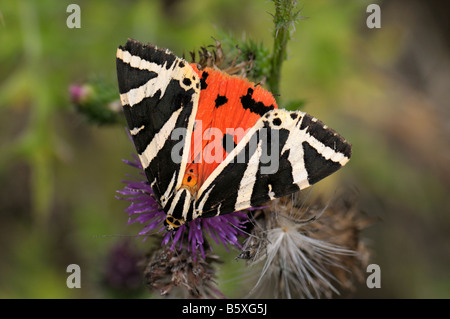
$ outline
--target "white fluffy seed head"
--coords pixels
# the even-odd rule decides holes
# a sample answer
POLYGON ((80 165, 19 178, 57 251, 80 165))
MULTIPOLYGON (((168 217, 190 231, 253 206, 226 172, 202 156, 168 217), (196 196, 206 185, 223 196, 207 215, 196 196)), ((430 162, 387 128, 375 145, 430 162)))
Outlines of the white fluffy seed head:
POLYGON ((250 294, 264 297, 265 292, 270 292, 270 297, 283 298, 317 298, 339 294, 338 287, 341 280, 335 277, 336 269, 344 272, 348 271, 343 261, 343 257, 356 257, 357 253, 353 250, 325 239, 334 234, 324 234, 323 230, 330 229, 326 223, 330 222, 327 218, 321 219, 321 215, 325 213, 328 208, 318 209, 314 207, 305 208, 300 205, 297 197, 273 201, 270 207, 262 212, 261 216, 255 220, 255 225, 252 235, 244 244, 244 249, 250 249, 251 253, 247 258, 249 265, 262 265, 262 269, 258 279, 250 294))

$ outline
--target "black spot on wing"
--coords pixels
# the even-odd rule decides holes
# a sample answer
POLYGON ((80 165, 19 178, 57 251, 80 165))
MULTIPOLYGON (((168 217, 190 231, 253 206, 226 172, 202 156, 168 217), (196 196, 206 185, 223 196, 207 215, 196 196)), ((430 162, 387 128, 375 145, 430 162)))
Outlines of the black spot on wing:
POLYGON ((217 108, 227 103, 228 102, 228 98, 225 96, 217 95, 217 97, 215 101, 215 107, 217 108))
POLYGON ((189 78, 184 78, 183 80, 183 84, 187 86, 190 86, 192 82, 191 81, 189 78))
POLYGON ((282 123, 282 122, 280 118, 277 118, 273 119, 272 123, 276 126, 280 126, 282 123))
POLYGON ((249 88, 246 95, 243 96, 239 99, 241 99, 241 103, 244 109, 248 109, 249 110, 253 113, 255 113, 261 116, 262 116, 267 112, 274 109, 274 105, 267 106, 262 102, 256 102, 253 98, 252 96, 254 91, 252 88, 249 88))
POLYGON ((209 73, 204 71, 203 70, 202 76, 200 80, 200 82, 201 90, 202 90, 206 89, 208 85, 207 85, 206 81, 209 75, 209 73))

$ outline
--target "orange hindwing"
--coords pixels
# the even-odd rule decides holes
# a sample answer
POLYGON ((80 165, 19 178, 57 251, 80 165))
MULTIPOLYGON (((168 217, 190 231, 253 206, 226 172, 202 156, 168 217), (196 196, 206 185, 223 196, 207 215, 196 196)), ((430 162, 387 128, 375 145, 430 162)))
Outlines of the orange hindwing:
POLYGON ((248 129, 254 126, 260 117, 270 110, 278 108, 276 102, 272 94, 260 86, 239 77, 229 75, 221 71, 207 68, 200 71, 195 64, 190 64, 201 80, 201 89, 199 103, 194 129, 192 133, 190 159, 187 166, 183 183, 190 188, 192 192, 196 191, 216 168, 243 138, 248 129), (194 187, 191 182, 195 182, 194 187), (190 183, 186 184, 188 179, 190 183))

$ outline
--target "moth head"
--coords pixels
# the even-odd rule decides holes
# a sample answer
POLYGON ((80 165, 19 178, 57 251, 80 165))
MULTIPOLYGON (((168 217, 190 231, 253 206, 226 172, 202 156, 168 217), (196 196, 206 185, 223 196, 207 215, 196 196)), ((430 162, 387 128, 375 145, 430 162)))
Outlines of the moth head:
POLYGON ((167 215, 166 220, 165 218, 164 224, 167 230, 170 231, 177 229, 186 222, 184 221, 176 218, 171 215, 167 215))

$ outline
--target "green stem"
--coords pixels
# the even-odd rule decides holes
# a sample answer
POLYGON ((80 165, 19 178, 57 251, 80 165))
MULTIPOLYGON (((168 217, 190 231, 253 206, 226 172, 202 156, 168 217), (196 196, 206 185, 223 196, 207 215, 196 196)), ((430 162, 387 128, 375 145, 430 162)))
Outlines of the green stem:
POLYGON ((46 225, 50 215, 54 186, 53 170, 52 159, 53 155, 51 121, 54 104, 51 97, 48 84, 48 78, 46 70, 42 67, 43 63, 42 38, 39 23, 39 15, 38 6, 31 0, 19 2, 20 6, 20 18, 24 40, 23 44, 25 55, 24 66, 30 74, 28 80, 32 85, 29 93, 32 103, 30 106, 30 119, 28 127, 22 136, 20 142, 17 146, 28 158, 31 171, 31 189, 32 213, 36 223, 40 225, 46 225))
POLYGON ((274 0, 275 7, 274 24, 275 27, 274 32, 274 43, 271 61, 271 69, 267 81, 270 91, 276 95, 276 99, 279 100, 279 96, 280 90, 279 86, 281 75, 281 71, 282 65, 287 55, 286 53, 287 43, 290 38, 290 30, 297 18, 299 12, 293 12, 298 1, 294 0, 274 0))

